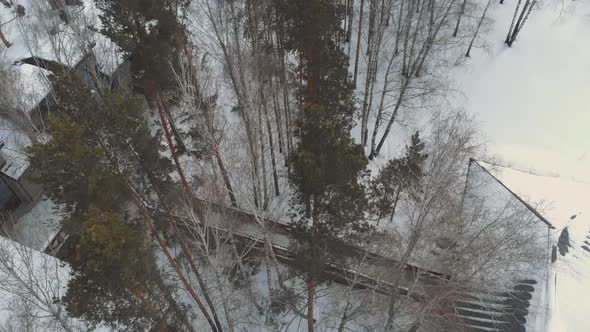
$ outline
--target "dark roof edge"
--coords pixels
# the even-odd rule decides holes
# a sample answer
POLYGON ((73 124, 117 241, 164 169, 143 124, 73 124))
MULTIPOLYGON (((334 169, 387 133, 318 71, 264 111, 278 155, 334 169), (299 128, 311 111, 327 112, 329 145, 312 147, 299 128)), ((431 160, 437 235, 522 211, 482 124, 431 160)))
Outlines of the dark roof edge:
POLYGON ((483 170, 493 178, 501 185, 507 190, 536 216, 543 222, 553 229, 557 228, 553 225, 540 213, 528 203, 517 194, 510 189, 500 180, 484 167, 474 158, 470 158, 469 162, 470 164, 474 162, 483 170))

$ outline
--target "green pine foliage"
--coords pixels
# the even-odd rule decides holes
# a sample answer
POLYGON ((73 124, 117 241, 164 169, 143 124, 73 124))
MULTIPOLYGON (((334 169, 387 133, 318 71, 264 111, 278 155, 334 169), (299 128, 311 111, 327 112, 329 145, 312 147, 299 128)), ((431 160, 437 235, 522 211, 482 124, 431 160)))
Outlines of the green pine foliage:
POLYGON ((367 162, 361 146, 355 143, 350 133, 354 124, 355 102, 347 68, 348 59, 334 40, 340 31, 341 11, 337 3, 327 0, 316 0, 310 1, 297 0, 280 2, 287 33, 285 46, 301 55, 300 74, 305 78, 299 89, 301 103, 295 132, 299 142, 291 156, 289 178, 295 192, 292 204, 297 240, 293 246, 295 261, 312 279, 319 280, 327 264, 343 264, 345 255, 341 239, 359 243, 369 234, 371 229, 366 221, 365 214, 368 202, 365 187, 361 184, 367 162))
POLYGON ((334 125, 340 126, 342 133, 349 132, 353 124, 353 117, 356 110, 354 96, 354 87, 351 82, 348 71, 348 57, 338 46, 334 39, 341 32, 342 6, 330 0, 284 0, 278 2, 282 28, 287 30, 285 44, 286 49, 300 54, 299 75, 304 78, 303 83, 299 87, 299 94, 304 106, 316 104, 324 106, 331 115, 334 125))
POLYGON ((151 137, 143 112, 145 108, 142 99, 135 97, 124 97, 116 93, 108 93, 100 98, 87 90, 75 75, 67 73, 51 77, 57 104, 54 114, 49 117, 48 130, 52 137, 46 142, 35 144, 29 149, 31 165, 36 171, 36 181, 43 185, 48 196, 62 207, 64 215, 71 216, 70 221, 63 225, 70 233, 75 233, 80 224, 79 219, 90 206, 119 213, 125 208, 130 196, 124 178, 132 178, 135 190, 149 202, 155 203, 157 199, 156 191, 164 194, 174 192, 172 181, 168 175, 172 170, 172 165, 169 160, 160 156, 161 147, 159 134, 151 137))
POLYGON ((101 116, 102 112, 93 96, 74 75, 64 74, 52 77, 54 94, 58 103, 54 115, 50 114, 48 121, 48 131, 51 135, 51 139, 31 146, 28 150, 31 166, 35 171, 36 176, 35 180, 43 186, 46 194, 60 207, 65 218, 63 226, 68 233, 77 234, 81 224, 80 220, 85 211, 91 207, 115 211, 120 211, 122 207, 121 202, 125 202, 129 196, 122 178, 108 161, 99 143, 100 128, 108 125, 107 120, 101 116))
POLYGON ((159 199, 163 199, 168 204, 175 201, 175 185, 169 175, 174 169, 169 159, 163 158, 160 154, 165 148, 161 143, 161 134, 152 135, 145 119, 145 102, 142 98, 125 96, 115 93, 109 93, 104 100, 104 106, 107 110, 103 116, 108 123, 103 132, 104 141, 108 142, 109 150, 127 177, 132 179, 134 187, 138 194, 154 207, 159 199))
POLYGON ((106 323, 142 331, 145 327, 159 325, 165 315, 168 319, 184 319, 186 314, 175 302, 168 286, 161 278, 155 262, 153 249, 147 245, 146 233, 137 217, 137 212, 129 208, 131 195, 129 185, 147 204, 157 204, 159 199, 171 200, 168 194, 176 191, 169 175, 172 169, 170 161, 160 156, 160 135, 151 136, 143 113, 145 101, 134 97, 124 97, 115 92, 100 96, 89 92, 74 74, 63 72, 51 77, 57 108, 49 118, 49 132, 52 137, 45 142, 34 144, 29 150, 31 164, 47 195, 59 205, 64 216, 64 227, 75 243, 65 257, 72 268, 72 276, 67 293, 63 299, 71 315, 96 323, 106 323))
POLYGON ((182 49, 186 39, 183 25, 180 21, 189 1, 185 0, 95 0, 98 8, 102 10, 100 17, 102 24, 101 33, 110 38, 131 61, 131 69, 135 87, 144 92, 162 90, 166 91, 175 86, 175 81, 172 69, 176 65, 177 55, 182 49))
POLYGON ((161 288, 162 282, 156 266, 152 248, 148 247, 143 230, 137 226, 123 222, 121 216, 112 212, 105 212, 92 208, 85 214, 83 231, 76 247, 76 258, 70 263, 73 273, 63 300, 70 315, 84 319, 85 321, 99 323, 105 322, 115 327, 137 330, 146 330, 153 326, 160 326, 166 318, 167 302, 161 288))
POLYGON ((405 193, 416 199, 419 192, 421 178, 423 177, 423 165, 428 156, 424 151, 425 147, 425 143, 420 139, 419 132, 417 132, 411 136, 411 143, 406 148, 404 155, 400 158, 389 160, 376 177, 370 182, 371 201, 371 205, 376 214, 379 219, 389 216, 392 219, 401 195, 405 193))
POLYGON ((127 200, 128 195, 121 177, 105 162, 103 153, 99 147, 87 145, 84 139, 89 134, 86 129, 74 122, 68 120, 68 116, 50 117, 49 127, 53 135, 52 139, 44 144, 34 144, 29 150, 31 165, 36 172, 36 182, 42 184, 47 195, 62 208, 62 213, 66 216, 72 216, 62 226, 70 233, 76 233, 78 226, 71 223, 79 223, 78 217, 91 206, 108 209, 119 210, 121 201, 127 200))

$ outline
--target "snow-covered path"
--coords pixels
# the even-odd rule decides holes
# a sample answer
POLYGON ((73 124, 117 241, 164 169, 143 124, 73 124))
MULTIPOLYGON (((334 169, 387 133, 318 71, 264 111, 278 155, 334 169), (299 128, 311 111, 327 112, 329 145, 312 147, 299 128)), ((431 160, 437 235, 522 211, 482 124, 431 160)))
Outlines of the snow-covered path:
POLYGON ((590 136, 587 128, 590 123, 590 25, 590 1, 582 0, 546 1, 534 11, 515 44, 510 48, 503 44, 516 3, 516 0, 507 0, 504 5, 495 3, 488 16, 495 20, 487 36, 483 36, 490 45, 488 52, 478 48, 464 67, 458 68, 454 76, 457 87, 462 94, 455 99, 454 103, 476 114, 492 143, 491 152, 499 155, 520 168, 527 169, 534 168, 537 172, 558 174, 583 180, 590 181, 590 136))

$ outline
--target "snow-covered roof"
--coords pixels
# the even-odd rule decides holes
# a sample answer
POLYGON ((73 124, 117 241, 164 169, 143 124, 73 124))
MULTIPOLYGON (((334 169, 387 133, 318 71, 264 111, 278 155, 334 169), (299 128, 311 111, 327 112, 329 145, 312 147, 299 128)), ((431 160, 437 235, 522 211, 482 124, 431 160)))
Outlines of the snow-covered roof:
POLYGON ((537 211, 549 222, 559 230, 569 224, 590 224, 590 184, 585 183, 565 178, 538 175, 531 173, 510 168, 479 161, 479 165, 483 167, 512 191, 528 203, 532 205, 540 205, 537 211))
POLYGON ((531 206, 536 206, 535 210, 555 227, 552 240, 556 248, 553 259, 549 272, 549 283, 553 290, 545 299, 549 312, 550 318, 547 326, 539 330, 552 331, 581 331, 590 328, 590 317, 587 313, 587 299, 590 295, 590 184, 560 177, 544 176, 479 161, 477 163, 491 174, 507 188, 531 206))
POLYGON ((46 252, 48 245, 58 233, 61 227, 61 221, 62 217, 56 209, 56 205, 50 199, 42 198, 26 213, 19 218, 9 231, 11 238, 20 243, 34 249, 46 252))
POLYGON ((36 106, 47 96, 50 91, 50 85, 47 77, 50 73, 49 71, 29 64, 19 64, 14 66, 15 70, 18 70, 19 73, 17 85, 19 91, 15 91, 20 94, 25 104, 24 107, 29 110, 36 106))

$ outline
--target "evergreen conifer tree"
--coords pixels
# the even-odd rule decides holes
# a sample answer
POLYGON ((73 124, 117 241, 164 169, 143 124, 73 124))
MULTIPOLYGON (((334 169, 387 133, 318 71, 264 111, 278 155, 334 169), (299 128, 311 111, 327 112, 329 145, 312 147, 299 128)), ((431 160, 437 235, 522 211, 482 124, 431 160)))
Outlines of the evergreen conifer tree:
POLYGON ((295 132, 299 142, 290 159, 291 170, 289 179, 296 190, 293 203, 297 240, 293 247, 296 262, 307 275, 308 301, 308 330, 313 332, 315 292, 328 264, 345 264, 343 248, 337 238, 359 243, 370 229, 365 218, 367 199, 365 189, 360 180, 365 173, 366 160, 361 146, 355 143, 350 134, 355 108, 353 89, 348 72, 348 58, 337 45, 336 38, 342 33, 340 24, 344 12, 339 3, 328 0, 297 0, 279 2, 288 35, 286 46, 300 54, 300 74, 304 79, 299 91, 301 103, 295 132))
POLYGON ((423 164, 429 155, 424 152, 425 144, 421 140, 418 131, 411 136, 411 141, 410 145, 406 146, 405 154, 400 158, 389 160, 376 177, 370 182, 371 194, 371 204, 379 219, 389 216, 392 221, 400 198, 402 192, 406 192, 411 196, 415 196, 419 187, 420 181, 423 175, 423 164))
POLYGON ((135 329, 139 326, 160 326, 163 320, 184 321, 187 313, 179 307, 154 262, 153 251, 144 238, 145 230, 139 227, 136 213, 128 208, 132 194, 129 190, 129 180, 136 194, 147 204, 155 204, 165 197, 159 193, 173 192, 168 174, 171 170, 170 161, 158 154, 159 138, 150 136, 143 112, 143 104, 140 99, 129 97, 125 98, 114 92, 100 97, 89 92, 73 73, 62 72, 51 77, 57 104, 54 114, 49 116, 49 141, 35 144, 29 150, 31 164, 37 174, 37 181, 42 184, 48 196, 57 203, 65 217, 64 226, 73 243, 65 257, 72 267, 72 276, 68 292, 63 299, 74 317, 80 317, 97 323, 104 322, 135 329))
POLYGON ((114 327, 124 327, 133 330, 163 330, 168 328, 168 321, 181 327, 185 319, 186 311, 167 299, 172 296, 172 290, 164 283, 156 265, 153 252, 145 238, 143 229, 137 225, 124 222, 119 214, 111 212, 104 212, 91 207, 84 216, 83 231, 76 247, 76 254, 70 265, 73 273, 63 300, 70 315, 81 318, 89 322, 109 324, 114 327))
POLYGON ((149 96, 156 91, 168 91, 175 86, 175 81, 172 68, 177 65, 178 54, 181 50, 185 41, 184 28, 180 21, 180 17, 188 4, 187 0, 95 0, 98 8, 102 11, 100 18, 102 22, 102 28, 101 33, 111 39, 130 60, 132 76, 135 87, 149 96))

